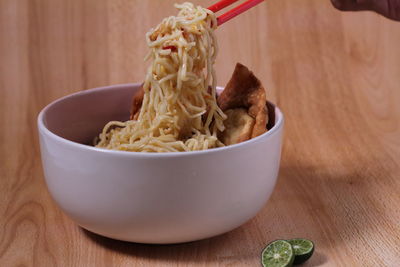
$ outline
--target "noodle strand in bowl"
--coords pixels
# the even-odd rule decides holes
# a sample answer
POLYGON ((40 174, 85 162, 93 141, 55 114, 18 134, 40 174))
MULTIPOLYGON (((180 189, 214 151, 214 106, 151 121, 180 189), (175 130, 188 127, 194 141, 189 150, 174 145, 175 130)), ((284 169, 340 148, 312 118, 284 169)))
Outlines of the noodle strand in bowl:
POLYGON ((124 122, 112 121, 106 124, 98 139, 97 147, 118 150, 152 152, 169 152, 203 150, 216 147, 225 146, 217 137, 218 131, 224 131, 224 121, 226 116, 216 103, 216 75, 213 66, 218 50, 217 42, 214 33, 217 23, 215 14, 209 10, 186 2, 176 6, 179 10, 178 15, 169 17, 163 20, 157 27, 146 34, 147 43, 150 50, 149 54, 146 58, 151 59, 152 63, 148 69, 143 87, 144 91, 144 96, 138 119, 124 122))

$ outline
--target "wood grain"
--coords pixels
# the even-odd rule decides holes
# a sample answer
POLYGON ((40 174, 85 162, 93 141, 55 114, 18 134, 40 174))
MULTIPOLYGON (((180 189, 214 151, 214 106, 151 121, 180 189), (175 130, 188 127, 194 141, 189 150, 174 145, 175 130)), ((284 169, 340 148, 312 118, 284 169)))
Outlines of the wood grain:
MULTIPOLYGON (((220 52, 216 66, 220 85, 226 83, 237 61, 250 67, 268 88, 268 97, 282 108, 287 118, 281 168, 278 183, 270 201, 256 217, 241 227, 225 235, 193 243, 167 246, 151 246, 114 241, 82 230, 59 211, 46 190, 40 160, 36 124, 37 113, 49 102, 72 92, 103 85, 142 81, 146 67, 142 59, 146 52, 144 33, 167 15, 174 14, 173 1, 95 0, 74 1, 60 0, 0 0, 0 119, 2 127, 0 136, 0 266, 259 266, 260 252, 267 243, 278 238, 305 237, 316 241, 316 253, 306 266, 398 266, 400 261, 400 25, 369 12, 355 13, 341 13, 333 8, 327 0, 289 0, 269 1, 224 25, 218 31, 220 52)), ((206 6, 215 1, 194 1, 206 6)))

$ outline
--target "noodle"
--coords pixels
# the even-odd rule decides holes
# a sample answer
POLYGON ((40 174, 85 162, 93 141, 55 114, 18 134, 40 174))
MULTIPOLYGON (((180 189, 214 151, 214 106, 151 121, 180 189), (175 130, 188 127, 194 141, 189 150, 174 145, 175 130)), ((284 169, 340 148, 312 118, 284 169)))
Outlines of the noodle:
POLYGON ((145 35, 150 52, 146 57, 152 61, 148 69, 143 87, 144 91, 144 96, 138 119, 124 122, 112 121, 106 124, 98 139, 97 147, 117 150, 155 152, 169 152, 203 150, 223 146, 222 142, 218 140, 217 133, 225 130, 223 122, 227 117, 218 106, 216 99, 216 76, 213 66, 218 51, 216 39, 214 33, 217 23, 215 14, 209 10, 186 2, 175 6, 179 11, 177 16, 172 16, 165 19, 154 29, 145 35))

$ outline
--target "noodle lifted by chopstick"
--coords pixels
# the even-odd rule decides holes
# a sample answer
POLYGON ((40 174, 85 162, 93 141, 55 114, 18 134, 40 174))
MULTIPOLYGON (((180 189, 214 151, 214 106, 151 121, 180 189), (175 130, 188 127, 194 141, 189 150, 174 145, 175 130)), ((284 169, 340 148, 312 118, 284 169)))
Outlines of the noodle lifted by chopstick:
POLYGON ((99 143, 95 146, 109 149, 131 151, 158 152, 188 151, 201 150, 223 146, 224 144, 217 139, 217 131, 224 131, 223 120, 227 118, 216 103, 216 76, 213 67, 217 53, 217 44, 214 33, 217 23, 215 14, 209 10, 189 3, 179 5, 175 5, 179 10, 178 15, 166 18, 157 27, 146 34, 147 43, 150 51, 148 56, 152 61, 147 73, 143 87, 144 95, 142 106, 137 120, 131 120, 124 122, 112 121, 107 124, 99 136, 99 143))

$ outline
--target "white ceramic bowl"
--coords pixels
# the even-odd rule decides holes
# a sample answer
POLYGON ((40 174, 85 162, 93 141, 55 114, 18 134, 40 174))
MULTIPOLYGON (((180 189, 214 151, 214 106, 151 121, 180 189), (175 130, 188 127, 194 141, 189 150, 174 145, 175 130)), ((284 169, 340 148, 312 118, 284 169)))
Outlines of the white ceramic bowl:
POLYGON ((235 145, 205 151, 173 153, 144 153, 115 151, 100 149, 88 145, 109 120, 128 120, 132 94, 139 88, 139 84, 128 84, 93 89, 80 92, 64 97, 50 104, 41 111, 38 120, 42 160, 47 186, 54 200, 67 215, 83 228, 101 235, 121 240, 145 243, 175 243, 191 241, 210 237, 227 232, 239 226, 257 214, 269 198, 275 185, 279 168, 283 122, 283 116, 279 109, 275 107, 276 119, 275 126, 265 134, 251 140, 235 145))

